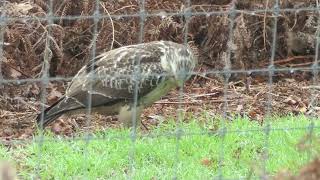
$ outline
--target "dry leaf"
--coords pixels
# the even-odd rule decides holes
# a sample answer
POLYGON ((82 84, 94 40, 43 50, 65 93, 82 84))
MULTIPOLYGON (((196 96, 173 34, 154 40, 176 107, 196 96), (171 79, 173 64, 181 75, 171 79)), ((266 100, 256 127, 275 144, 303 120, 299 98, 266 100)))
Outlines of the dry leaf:
POLYGON ((213 163, 213 161, 207 158, 205 158, 201 160, 201 164, 204 166, 207 166, 208 167, 212 165, 213 163))
POLYGON ((10 68, 10 75, 11 77, 17 79, 15 78, 19 78, 22 74, 18 71, 14 69, 10 68))
POLYGON ((52 133, 53 132, 56 134, 60 134, 62 132, 62 128, 59 123, 54 123, 52 126, 51 131, 52 129, 52 133))
POLYGON ((289 96, 288 98, 284 100, 284 103, 286 103, 290 105, 297 105, 298 101, 297 103, 297 99, 296 101, 292 96, 289 96))
POLYGON ((236 112, 238 112, 238 113, 242 112, 243 108, 244 108, 242 104, 238 105, 237 104, 236 112))
POLYGON ((56 87, 54 87, 54 89, 53 87, 51 91, 48 95, 48 100, 50 101, 54 101, 60 98, 61 96, 62 98, 62 93, 58 91, 56 87))
POLYGON ((304 106, 305 107, 302 107, 298 110, 302 113, 306 113, 307 112, 307 108, 304 106))

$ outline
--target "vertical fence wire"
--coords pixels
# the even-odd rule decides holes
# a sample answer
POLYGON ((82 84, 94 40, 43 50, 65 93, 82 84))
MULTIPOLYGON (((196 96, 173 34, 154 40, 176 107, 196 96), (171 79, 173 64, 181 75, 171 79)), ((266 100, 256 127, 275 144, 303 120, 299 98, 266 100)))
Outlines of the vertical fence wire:
MULTIPOLYGON (((140 65, 142 57, 137 57, 133 60, 137 61, 135 64, 133 75, 132 74, 135 83, 134 86, 133 94, 132 115, 132 127, 130 131, 130 134, 131 146, 128 153, 129 159, 130 173, 129 171, 128 178, 130 179, 134 179, 136 168, 136 161, 135 157, 137 132, 137 126, 139 122, 137 121, 141 121, 140 117, 140 113, 138 112, 141 107, 138 107, 139 91, 141 78, 141 69, 140 65)), ((138 39, 139 43, 143 43, 144 39, 144 24, 146 16, 145 5, 145 0, 140 0, 139 3, 139 28, 138 39)))
POLYGON ((225 150, 225 136, 226 136, 228 132, 227 131, 226 124, 229 117, 227 112, 228 110, 228 97, 229 79, 231 75, 231 69, 230 65, 231 61, 231 55, 232 51, 231 49, 233 45, 233 39, 234 34, 233 33, 235 21, 235 18, 237 14, 236 10, 236 6, 237 0, 232 0, 228 12, 229 25, 228 30, 229 30, 228 35, 228 41, 226 55, 224 60, 225 64, 222 74, 223 78, 223 108, 221 123, 221 127, 218 132, 221 142, 219 147, 218 166, 218 170, 217 179, 221 180, 224 179, 223 174, 223 169, 225 150))
MULTIPOLYGON (((267 86, 268 88, 266 114, 264 121, 264 136, 265 134, 264 140, 264 144, 262 152, 262 159, 263 159, 262 163, 262 167, 263 173, 262 171, 261 179, 268 179, 268 175, 266 167, 269 159, 269 140, 271 128, 270 119, 271 116, 272 118, 272 106, 273 96, 272 98, 273 92, 272 94, 273 88, 273 79, 275 68, 274 64, 276 51, 277 43, 278 20, 279 12, 279 2, 278 0, 274 0, 273 13, 274 18, 273 19, 272 37, 271 52, 268 69, 268 82, 267 86)), ((268 8, 268 4, 267 3, 266 8, 268 8)))
POLYGON ((47 26, 45 28, 46 33, 46 37, 45 48, 43 58, 42 75, 40 83, 41 83, 41 105, 40 109, 41 109, 40 125, 40 129, 38 137, 38 151, 37 158, 38 158, 35 177, 32 177, 32 179, 36 179, 41 178, 40 173, 41 169, 41 165, 40 163, 42 158, 44 139, 43 123, 44 119, 44 115, 45 105, 47 101, 46 96, 47 98, 47 88, 50 82, 49 78, 49 74, 50 64, 52 57, 52 52, 50 48, 51 44, 52 44, 51 39, 52 30, 51 27, 53 24, 53 1, 55 0, 49 0, 49 11, 46 17, 47 26))
MULTIPOLYGON (((319 77, 318 79, 319 73, 319 55, 320 31, 320 19, 319 17, 317 20, 317 26, 315 34, 315 40, 314 38, 315 44, 315 55, 313 63, 311 67, 312 76, 312 85, 316 87, 318 84, 319 86, 319 77)), ((307 128, 308 133, 307 136, 306 141, 305 143, 311 146, 312 146, 314 145, 312 144, 317 142, 313 142, 313 138, 315 126, 314 117, 311 116, 310 118, 311 120, 309 125, 307 128)), ((311 102, 309 106, 309 109, 313 110, 313 108, 319 100, 319 90, 317 93, 317 89, 311 89, 311 102)), ((320 15, 320 5, 318 0, 317 0, 315 5, 317 10, 316 11, 318 15, 318 18, 320 15)), ((313 155, 311 148, 309 150, 308 148, 308 153, 309 157, 307 158, 311 159, 313 155)))
MULTIPOLYGON (((98 33, 98 22, 99 24, 101 14, 100 13, 100 0, 95 0, 93 1, 94 5, 94 7, 93 18, 90 20, 93 20, 93 35, 91 43, 90 55, 90 59, 88 63, 92 64, 92 65, 89 70, 90 71, 89 76, 89 80, 93 80, 97 78, 97 77, 92 76, 95 69, 94 62, 95 64, 97 54, 96 49, 97 51, 97 45, 96 45, 98 33)), ((91 125, 92 121, 93 114, 92 109, 92 95, 94 95, 90 92, 93 92, 93 83, 89 83, 88 92, 87 97, 86 95, 87 100, 86 115, 86 127, 88 127, 91 125)), ((85 132, 84 141, 86 145, 87 148, 84 148, 83 153, 84 162, 88 162, 90 158, 89 155, 89 145, 92 137, 91 136, 91 132, 90 134, 89 129, 86 129, 85 132)), ((88 174, 90 170, 90 163, 84 163, 82 169, 83 167, 83 176, 88 179, 89 175, 88 174)))
MULTIPOLYGON (((179 174, 178 174, 180 166, 180 142, 183 132, 182 125, 184 116, 183 107, 184 107, 182 103, 183 102, 184 92, 184 82, 181 87, 178 87, 178 108, 176 112, 177 114, 177 119, 175 133, 175 142, 176 142, 174 158, 175 158, 174 162, 173 173, 173 179, 179 179, 179 174)), ((191 15, 192 15, 191 10, 191 0, 185 0, 184 3, 183 10, 182 8, 183 16, 180 17, 182 18, 184 22, 183 35, 183 42, 187 47, 188 45, 188 40, 189 26, 191 15)))
POLYGON ((5 14, 4 12, 0 14, 0 88, 1 90, 2 86, 4 86, 2 81, 3 81, 4 77, 3 79, 2 68, 2 64, 5 59, 3 50, 4 48, 4 32, 6 25, 5 14))

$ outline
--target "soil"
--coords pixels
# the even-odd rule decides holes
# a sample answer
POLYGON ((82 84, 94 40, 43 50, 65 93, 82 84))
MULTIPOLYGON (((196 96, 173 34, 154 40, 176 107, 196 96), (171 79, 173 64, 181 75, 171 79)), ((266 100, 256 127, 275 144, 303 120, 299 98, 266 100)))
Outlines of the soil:
MULTIPOLYGON (((182 96, 178 89, 174 90, 150 107, 145 110, 141 117, 146 127, 142 126, 144 130, 153 128, 164 120, 172 117, 176 117, 179 106, 187 116, 184 118, 186 121, 192 117, 196 117, 205 111, 215 116, 223 116, 231 119, 235 115, 246 116, 253 120, 263 123, 265 117, 269 115, 275 115, 279 116, 293 114, 293 115, 304 114, 310 116, 318 116, 320 112, 320 100, 317 98, 320 94, 320 87, 313 85, 313 81, 299 81, 293 78, 288 78, 269 84, 266 77, 255 78, 244 82, 240 81, 224 84, 214 79, 203 77, 199 75, 194 77, 186 84, 182 96)), ((10 96, 0 96, 0 101, 2 108, 0 111, 1 122, 0 123, 0 138, 8 140, 13 138, 18 139, 31 137, 35 130, 35 118, 40 111, 40 98, 33 98, 40 96, 41 93, 36 84, 25 84, 17 86, 12 85, 9 92, 15 94, 24 93, 27 95, 14 98, 10 98, 10 96)), ((89 126, 87 121, 88 117, 84 114, 70 117, 61 117, 49 127, 54 133, 62 135, 70 136, 77 132, 88 131, 95 131, 100 129, 115 128, 121 127, 116 117, 107 117, 95 114, 90 119, 89 126)), ((47 104, 51 104, 61 96, 64 92, 62 83, 50 83, 47 89, 48 93, 48 100, 47 104)))
MULTIPOLYGON (((98 6, 94 0, 73 2, 64 0, 55 0, 51 5, 41 0, 30 2, 16 0, 0 4, 0 11, 6 18, 1 32, 3 36, 3 60, 0 67, 0 78, 5 80, 0 86, 0 108, 1 126, 0 137, 7 139, 31 136, 34 131, 34 118, 41 110, 41 101, 46 106, 52 104, 63 95, 68 81, 91 58, 93 49, 97 54, 105 51, 130 44, 138 43, 140 38, 145 41, 162 40, 169 40, 182 43, 184 41, 185 27, 188 27, 187 41, 199 57, 199 74, 191 79, 186 86, 182 99, 184 112, 200 113, 203 108, 214 114, 229 116, 236 115, 247 116, 262 123, 266 115, 278 115, 295 114, 318 115, 319 105, 319 87, 314 85, 318 83, 317 61, 314 61, 315 37, 318 16, 315 11, 280 12, 277 25, 277 47, 274 55, 272 85, 268 85, 268 71, 271 55, 273 37, 274 11, 258 11, 268 8, 274 8, 274 2, 264 1, 206 1, 191 1, 190 8, 186 9, 183 1, 177 0, 159 2, 154 0, 146 1, 145 7, 146 13, 157 15, 146 17, 142 37, 140 33, 140 5, 134 0, 111 2, 102 0, 98 6), (59 79, 49 81, 46 90, 47 94, 43 96, 44 89, 41 83, 41 76, 59 79), (102 17, 95 25, 91 15, 98 10, 102 17), (193 15, 188 19, 178 14, 189 9, 193 15), (221 70, 228 70, 232 73, 225 87, 226 76, 221 70), (233 9, 238 10, 238 14, 233 17, 227 12, 233 9), (44 18, 51 13, 56 17, 50 21, 44 18), (117 17, 110 17, 125 14, 130 14, 133 16, 117 17), (95 47, 91 43, 97 33, 95 47), (75 19, 63 18, 74 15, 75 19), (88 18, 76 18, 79 16, 89 16, 88 18), (217 11, 221 14, 209 14, 217 11), (229 24, 234 19, 234 25, 229 24), (247 13, 254 10, 258 12, 247 13)), ((50 128, 56 133, 68 135, 83 129, 96 129, 120 126, 115 118, 94 116, 89 127, 85 127, 86 116, 69 118, 63 117, 50 128)), ((178 107, 177 90, 173 92, 146 110, 142 117, 147 127, 159 123, 151 117, 174 116, 178 113, 174 110, 178 107)), ((316 5, 316 1, 294 1, 280 1, 279 8, 311 8, 316 5)))

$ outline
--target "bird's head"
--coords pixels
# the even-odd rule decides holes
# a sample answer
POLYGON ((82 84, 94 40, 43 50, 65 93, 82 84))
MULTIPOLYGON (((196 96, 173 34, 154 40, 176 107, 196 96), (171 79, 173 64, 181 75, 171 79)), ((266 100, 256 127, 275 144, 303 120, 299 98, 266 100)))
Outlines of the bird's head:
POLYGON ((170 74, 174 76, 173 77, 178 86, 181 87, 184 83, 185 81, 189 79, 197 63, 197 58, 194 54, 194 53, 190 47, 182 45, 183 44, 174 44, 174 48, 168 48, 165 54, 161 60, 161 64, 164 69, 170 74))

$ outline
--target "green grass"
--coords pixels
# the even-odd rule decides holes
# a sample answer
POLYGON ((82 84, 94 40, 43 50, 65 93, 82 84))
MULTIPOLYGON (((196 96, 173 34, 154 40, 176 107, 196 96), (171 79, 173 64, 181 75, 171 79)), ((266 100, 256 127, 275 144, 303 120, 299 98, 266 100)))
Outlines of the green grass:
MULTIPOLYGON (((180 125, 180 132, 173 122, 164 124, 147 134, 138 134, 134 143, 128 130, 109 130, 105 132, 98 132, 89 137, 90 141, 84 141, 82 136, 76 137, 77 140, 68 140, 47 134, 41 147, 37 141, 37 136, 33 142, 8 149, 0 145, 0 158, 8 160, 14 163, 18 169, 19 175, 23 179, 30 179, 36 176, 37 170, 42 179, 124 179, 132 177, 136 179, 172 179, 175 175, 180 179, 207 179, 217 176, 221 173, 226 178, 235 178, 261 175, 264 166, 269 174, 274 174, 280 170, 286 169, 296 172, 301 166, 309 161, 320 152, 320 142, 311 143, 317 138, 306 139, 307 135, 310 130, 309 126, 311 121, 304 116, 276 118, 270 119, 270 128, 274 129, 266 136, 266 127, 244 118, 236 118, 232 121, 227 122, 217 119, 211 119, 204 116, 180 125), (204 118, 208 121, 205 125, 197 121, 204 118), (268 152, 268 160, 264 161, 264 152, 268 152), (298 150, 303 144, 307 150, 298 150), (178 133, 181 138, 176 138, 178 133), (219 156, 224 155, 222 160, 219 156)), ((319 137, 320 120, 314 120, 313 136, 319 137)))

